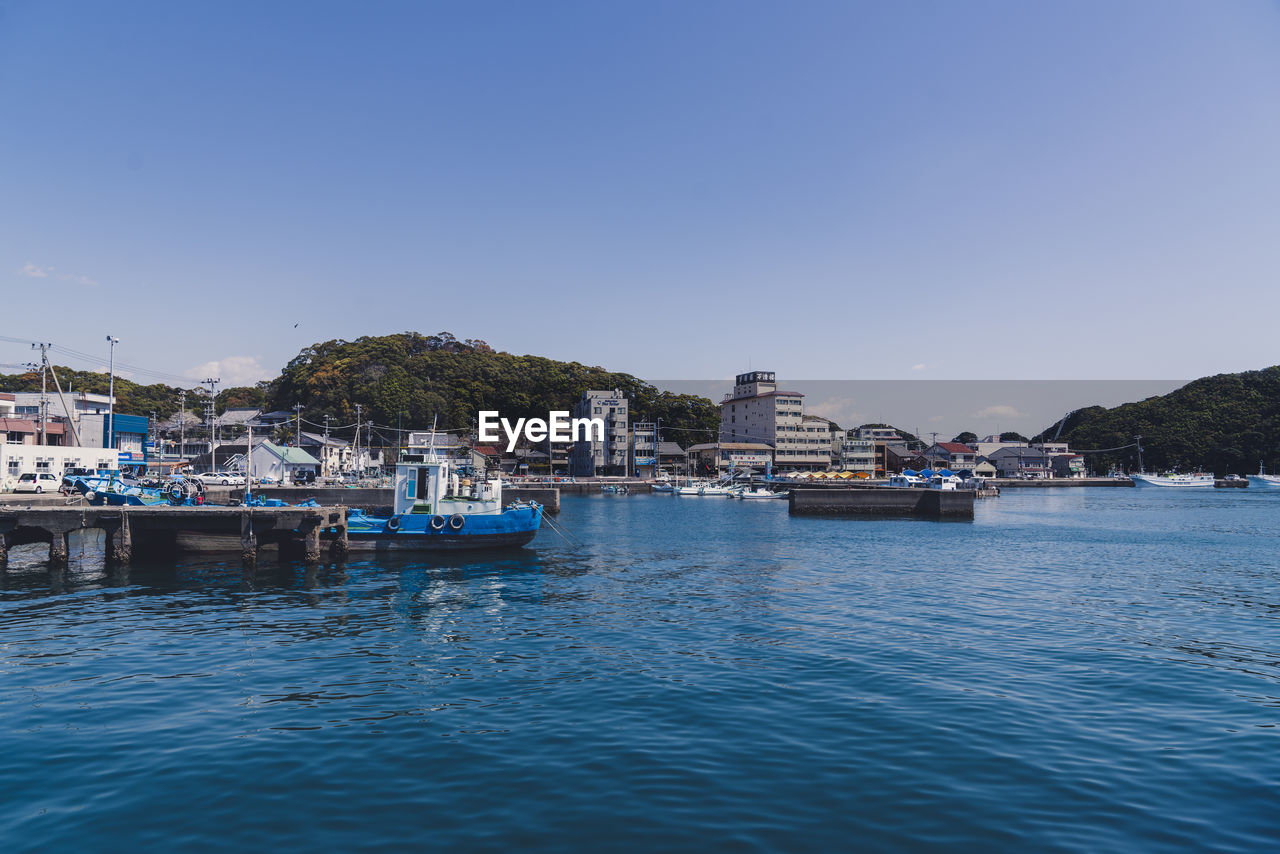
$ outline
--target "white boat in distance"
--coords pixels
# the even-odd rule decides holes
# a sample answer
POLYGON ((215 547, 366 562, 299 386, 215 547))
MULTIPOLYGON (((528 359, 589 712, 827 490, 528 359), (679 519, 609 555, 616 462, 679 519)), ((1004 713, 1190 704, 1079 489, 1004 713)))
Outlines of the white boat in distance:
POLYGON ((758 487, 751 489, 742 491, 738 493, 736 497, 742 499, 784 499, 788 497, 787 492, 775 492, 763 487, 758 487))
POLYGON ((1214 487, 1214 476, 1209 473, 1181 474, 1168 474, 1162 475, 1142 473, 1134 473, 1129 475, 1136 487, 1145 487, 1149 486, 1160 487, 1195 488, 1214 487))
POLYGON ((1260 464, 1258 475, 1249 475, 1248 478, 1251 487, 1266 488, 1280 488, 1280 475, 1268 475, 1264 473, 1264 466, 1260 464))

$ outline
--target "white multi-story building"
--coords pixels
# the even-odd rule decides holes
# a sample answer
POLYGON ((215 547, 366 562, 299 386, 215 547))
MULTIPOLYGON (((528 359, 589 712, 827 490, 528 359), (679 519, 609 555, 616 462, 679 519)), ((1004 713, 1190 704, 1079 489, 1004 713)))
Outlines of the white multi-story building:
POLYGON ((774 372, 755 371, 736 376, 733 393, 725 396, 721 404, 720 442, 762 442, 774 448, 774 466, 781 470, 811 470, 828 468, 831 463, 832 444, 830 424, 823 418, 821 426, 814 420, 806 425, 801 393, 778 390, 774 372))
POLYGON ((870 476, 874 476, 876 472, 876 444, 874 440, 858 438, 855 430, 849 430, 842 444, 840 468, 845 471, 858 472, 863 472, 870 476))
POLYGON ((599 418, 605 423, 605 434, 603 440, 599 439, 593 431, 589 431, 589 436, 575 440, 571 461, 573 476, 586 477, 598 475, 627 475, 629 455, 628 401, 620 390, 587 390, 575 405, 573 412, 573 418, 599 418))

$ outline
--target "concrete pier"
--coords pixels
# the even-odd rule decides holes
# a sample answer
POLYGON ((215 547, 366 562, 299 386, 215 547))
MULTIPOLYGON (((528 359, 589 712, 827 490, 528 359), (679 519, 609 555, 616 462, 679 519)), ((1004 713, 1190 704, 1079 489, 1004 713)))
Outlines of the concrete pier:
POLYGON ((236 507, 105 506, 101 507, 0 507, 0 568, 7 564, 8 551, 15 546, 32 543, 48 543, 51 566, 66 566, 68 533, 83 529, 101 529, 108 534, 107 559, 117 565, 127 565, 134 557, 135 547, 152 553, 179 550, 181 542, 191 550, 226 550, 226 544, 238 542, 242 557, 249 566, 256 562, 260 545, 275 544, 287 553, 293 545, 306 562, 319 562, 321 533, 332 532, 331 556, 340 559, 347 554, 347 506, 258 508, 236 507))
POLYGON ((922 488, 886 488, 857 489, 817 489, 793 488, 788 495, 789 512, 794 515, 822 515, 875 517, 900 516, 942 520, 972 520, 974 516, 974 492, 961 490, 954 491, 922 488))
MULTIPOLYGON (((393 490, 389 488, 377 488, 363 487, 352 488, 320 486, 308 487, 264 487, 255 493, 268 498, 276 498, 289 503, 295 503, 312 499, 323 505, 337 505, 362 508, 375 513, 384 512, 389 515, 394 502, 393 490)), ((541 485, 520 485, 504 484, 504 498, 510 500, 536 501, 543 506, 546 512, 558 513, 560 508, 560 493, 559 488, 541 485)), ((243 487, 210 487, 205 494, 212 504, 228 504, 243 497, 243 487)), ((599 493, 599 484, 594 484, 592 492, 599 493)))

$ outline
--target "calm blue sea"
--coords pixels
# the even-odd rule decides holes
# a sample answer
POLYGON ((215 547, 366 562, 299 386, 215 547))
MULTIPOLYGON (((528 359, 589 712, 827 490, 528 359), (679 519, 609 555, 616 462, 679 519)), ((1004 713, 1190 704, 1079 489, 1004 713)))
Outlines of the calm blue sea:
POLYGON ((576 552, 545 528, 530 549, 488 559, 382 559, 305 569, 268 560, 247 576, 233 555, 106 573, 92 541, 75 545, 71 570, 52 576, 38 556, 18 554, 0 578, 0 849, 6 852, 179 850, 740 851, 932 850, 1081 851, 1275 850, 1280 841, 1280 491, 1012 490, 979 505, 974 523, 789 518, 785 503, 663 496, 566 496, 559 521, 587 544, 576 552))

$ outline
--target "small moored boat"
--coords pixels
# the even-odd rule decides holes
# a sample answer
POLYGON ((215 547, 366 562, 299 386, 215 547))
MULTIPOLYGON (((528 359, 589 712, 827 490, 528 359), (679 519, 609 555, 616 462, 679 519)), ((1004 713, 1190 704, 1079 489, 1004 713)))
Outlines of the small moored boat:
POLYGON ((1269 475, 1265 473, 1264 465, 1260 463, 1258 475, 1249 475, 1248 478, 1251 487, 1264 488, 1280 488, 1280 475, 1273 474, 1269 475))
POLYGON ((432 453, 403 455, 396 468, 393 513, 389 516, 379 516, 353 510, 348 519, 348 540, 350 549, 425 551, 452 550, 523 546, 533 539, 542 523, 543 507, 535 502, 503 502, 501 479, 462 478, 450 462, 432 453))

